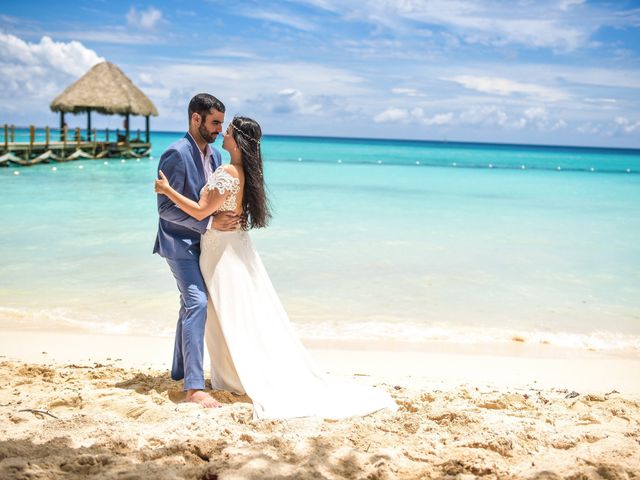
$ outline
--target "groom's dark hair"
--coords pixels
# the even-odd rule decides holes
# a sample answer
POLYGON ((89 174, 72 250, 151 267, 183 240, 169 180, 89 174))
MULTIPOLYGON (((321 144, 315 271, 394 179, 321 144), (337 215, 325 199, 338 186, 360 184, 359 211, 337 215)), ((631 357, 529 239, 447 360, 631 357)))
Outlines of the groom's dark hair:
POLYGON ((221 101, 212 95, 205 93, 201 93, 194 96, 191 100, 188 107, 189 123, 194 112, 200 114, 204 122, 211 109, 212 108, 222 113, 225 113, 225 106, 221 101))

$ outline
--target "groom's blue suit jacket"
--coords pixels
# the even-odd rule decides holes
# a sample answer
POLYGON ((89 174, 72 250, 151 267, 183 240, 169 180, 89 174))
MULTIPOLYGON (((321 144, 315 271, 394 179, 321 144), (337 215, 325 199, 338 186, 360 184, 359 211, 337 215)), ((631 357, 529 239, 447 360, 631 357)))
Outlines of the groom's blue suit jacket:
MULTIPOLYGON (((189 216, 181 210, 165 195, 157 195, 157 204, 159 216, 159 225, 153 253, 157 253, 163 257, 172 259, 191 258, 199 256, 200 250, 200 237, 206 230, 209 218, 199 221, 189 216)), ((158 169, 163 171, 172 187, 185 196, 197 202, 202 188, 207 181, 197 145, 190 135, 186 134, 183 138, 169 146, 160 159, 158 169)), ((221 153, 212 147, 212 172, 221 164, 221 153)))

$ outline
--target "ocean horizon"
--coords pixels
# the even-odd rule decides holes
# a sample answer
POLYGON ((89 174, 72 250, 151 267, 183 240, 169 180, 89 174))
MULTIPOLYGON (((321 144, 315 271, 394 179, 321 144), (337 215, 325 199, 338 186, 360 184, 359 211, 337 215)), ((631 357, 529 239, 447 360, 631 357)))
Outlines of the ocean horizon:
MULTIPOLYGON (((394 138, 349 136, 282 134, 273 133, 263 135, 264 139, 273 138, 291 138, 315 140, 346 141, 392 142, 416 143, 421 144, 474 146, 535 148, 550 149, 566 149, 590 151, 612 151, 634 155, 640 155, 640 147, 623 147, 617 146, 558 144, 485 141, 476 141, 453 139, 442 139, 394 138)), ((16 141, 29 141, 29 127, 14 125, 16 141)), ((151 130, 152 134, 184 135, 185 130, 151 130)), ((36 127, 36 141, 43 141, 45 136, 45 127, 36 127)), ((96 128, 99 139, 104 139, 105 128, 96 128)), ((124 132, 123 129, 110 128, 111 135, 115 135, 115 131, 124 132)), ((80 127, 81 135, 86 136, 87 129, 80 127)), ((139 129, 132 128, 130 133, 132 137, 139 129)), ((52 135, 60 130, 51 126, 52 135)), ((69 131, 73 133, 76 127, 69 127, 69 131)), ((145 131, 141 129, 141 136, 145 131)))
MULTIPOLYGON (((267 135, 264 139, 265 176, 275 215, 271 227, 250 233, 292 320, 304 338, 339 340, 359 339, 408 341, 507 342, 519 337, 528 342, 613 351, 640 352, 640 155, 640 149, 438 141, 267 135)), ((0 180, 6 194, 0 210, 4 230, 0 246, 0 325, 4 328, 85 330, 102 333, 173 336, 179 298, 166 262, 151 253, 157 222, 153 185, 160 153, 185 133, 152 131, 153 157, 149 159, 87 160, 22 168, 0 168, 0 180)))

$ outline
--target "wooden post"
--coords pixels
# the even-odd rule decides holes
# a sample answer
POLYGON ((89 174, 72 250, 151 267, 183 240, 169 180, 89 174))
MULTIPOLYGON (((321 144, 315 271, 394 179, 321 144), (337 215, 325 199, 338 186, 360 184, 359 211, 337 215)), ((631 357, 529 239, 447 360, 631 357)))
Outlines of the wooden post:
POLYGON ((29 130, 29 149, 28 151, 25 155, 25 160, 29 160, 31 153, 33 149, 33 145, 35 140, 35 127, 34 125, 30 125, 29 130))
POLYGON ((148 114, 145 118, 146 130, 146 143, 149 143, 150 141, 150 124, 149 120, 150 116, 148 114))
POLYGON ((78 128, 77 126, 75 130, 76 136, 77 148, 81 147, 80 146, 81 140, 81 134, 79 126, 78 128))
POLYGON ((61 137, 60 140, 62 141, 66 140, 62 137, 64 131, 65 134, 65 127, 64 112, 61 111, 60 114, 60 133, 61 137))
POLYGON ((11 143, 15 143, 15 125, 12 124, 10 128, 11 132, 10 139, 11 143))
POLYGON ((8 152, 8 141, 9 137, 8 124, 5 124, 4 127, 4 143, 5 153, 8 152))
POLYGON ((126 144, 129 144, 130 128, 129 119, 130 121, 129 114, 130 113, 127 113, 125 119, 126 135, 126 139, 125 137, 126 144))
POLYGON ((45 128, 46 141, 46 145, 47 149, 48 149, 50 141, 50 129, 47 125, 45 128))
POLYGON ((109 141, 109 128, 106 128, 105 135, 105 142, 108 143, 109 141))
POLYGON ((87 140, 90 141, 91 141, 91 109, 87 110, 87 140))

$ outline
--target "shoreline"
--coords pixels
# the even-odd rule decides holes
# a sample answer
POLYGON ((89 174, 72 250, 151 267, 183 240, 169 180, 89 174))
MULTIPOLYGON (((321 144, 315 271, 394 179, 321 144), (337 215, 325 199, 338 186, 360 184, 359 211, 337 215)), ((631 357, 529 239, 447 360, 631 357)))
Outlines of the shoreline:
MULTIPOLYGON (((450 329, 422 326, 414 322, 399 324, 384 320, 378 322, 356 317, 352 324, 345 322, 339 325, 331 325, 325 332, 313 324, 322 321, 317 317, 311 321, 298 318, 293 322, 300 337, 319 348, 324 348, 393 351, 400 350, 438 352, 465 352, 471 350, 477 352, 504 353, 521 355, 523 351, 535 355, 557 355, 559 351, 576 352, 586 351, 599 353, 607 356, 627 358, 640 358, 640 333, 618 332, 596 330, 589 332, 537 330, 528 328, 514 329, 499 329, 494 327, 476 328, 454 325, 450 329), (356 324, 363 330, 359 332, 344 327, 356 324)), ((0 307, 0 331, 40 332, 44 329, 48 332, 61 332, 105 336, 132 336, 145 337, 150 328, 157 328, 146 320, 140 325, 133 326, 127 321, 112 323, 96 318, 81 320, 52 316, 40 310, 27 311, 14 307, 0 307)), ((175 326, 171 326, 168 318, 161 331, 156 331, 153 337, 173 338, 175 326)), ((76 312, 75 317, 91 316, 86 312, 76 312)))
MULTIPOLYGON (((499 388, 560 388, 595 391, 603 393, 615 390, 627 394, 640 394, 640 357, 631 353, 617 353, 593 351, 514 341, 510 343, 458 344, 447 342, 406 343, 391 341, 356 341, 316 340, 302 338, 303 342, 319 365, 332 374, 344 377, 359 376, 375 378, 388 383, 403 383, 422 388, 444 387, 451 388, 464 384, 490 385, 499 388)), ((61 365, 67 363, 109 363, 124 368, 150 368, 169 371, 174 339, 167 337, 98 334, 66 331, 62 332, 3 330, 0 345, 0 360, 40 364, 61 365)), ((205 376, 208 372, 209 358, 205 353, 205 376)))

